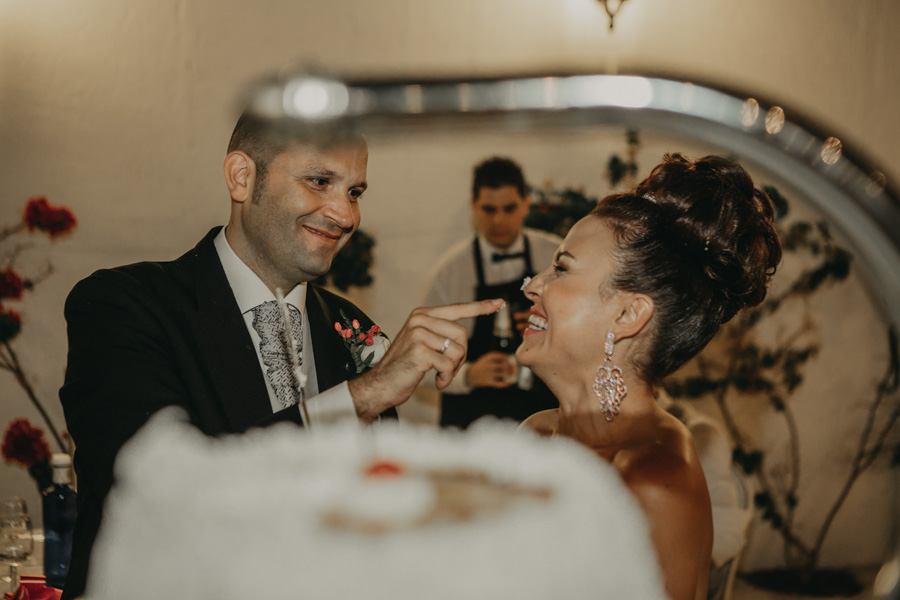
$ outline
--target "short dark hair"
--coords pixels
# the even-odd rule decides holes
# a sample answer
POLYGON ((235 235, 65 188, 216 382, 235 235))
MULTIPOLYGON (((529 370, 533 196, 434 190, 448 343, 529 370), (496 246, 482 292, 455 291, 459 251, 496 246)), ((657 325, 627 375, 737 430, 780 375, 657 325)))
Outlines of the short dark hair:
POLYGON ((366 145, 366 139, 363 133, 353 128, 319 128, 291 118, 279 117, 272 118, 258 115, 249 110, 245 110, 237 121, 229 142, 227 154, 239 149, 249 155, 256 165, 257 189, 264 181, 268 168, 274 159, 294 145, 307 144, 322 148, 328 148, 345 144, 357 144, 366 145))
POLYGON ((270 163, 273 159, 286 150, 290 140, 281 133, 276 123, 271 120, 256 116, 249 112, 244 112, 239 119, 235 126, 227 149, 227 153, 239 150, 245 152, 254 161, 256 168, 257 185, 263 181, 270 163))
POLYGON ((473 169, 472 200, 477 199, 481 188, 485 187, 495 189, 510 185, 516 187, 520 196, 525 197, 527 193, 527 188, 522 170, 518 164, 509 158, 495 156, 480 163, 473 169))
POLYGON ((653 300, 655 306, 649 342, 634 362, 638 372, 648 383, 655 384, 700 352, 713 337, 722 323, 728 322, 740 309, 758 305, 765 298, 768 283, 781 259, 782 250, 774 225, 774 207, 766 193, 755 187, 748 173, 738 164, 724 157, 708 156, 692 162, 679 154, 670 154, 632 192, 612 195, 602 200, 591 213, 612 228, 616 242, 616 268, 609 283, 612 289, 645 294, 653 300))

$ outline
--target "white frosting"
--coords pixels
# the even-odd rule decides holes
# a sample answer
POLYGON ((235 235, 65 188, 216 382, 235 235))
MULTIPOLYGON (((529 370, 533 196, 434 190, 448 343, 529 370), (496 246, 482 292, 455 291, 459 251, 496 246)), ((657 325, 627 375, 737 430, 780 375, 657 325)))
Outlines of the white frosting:
POLYGON ((507 423, 480 421, 464 433, 424 427, 386 425, 364 430, 352 423, 306 432, 289 424, 216 439, 204 437, 171 409, 158 414, 122 451, 116 466, 117 486, 111 491, 95 550, 85 599, 94 600, 197 598, 233 599, 274 598, 397 600, 410 599, 582 598, 663 600, 665 596, 644 520, 635 501, 612 468, 582 447, 565 439, 544 439, 507 423), (412 521, 432 506, 433 492, 420 473, 444 468, 477 470, 496 482, 552 489, 550 500, 526 499, 458 523, 436 522, 374 534, 330 527, 322 515, 335 508, 364 516, 412 521), (360 472, 374 457, 399 462, 410 470, 401 478, 367 479, 360 472))

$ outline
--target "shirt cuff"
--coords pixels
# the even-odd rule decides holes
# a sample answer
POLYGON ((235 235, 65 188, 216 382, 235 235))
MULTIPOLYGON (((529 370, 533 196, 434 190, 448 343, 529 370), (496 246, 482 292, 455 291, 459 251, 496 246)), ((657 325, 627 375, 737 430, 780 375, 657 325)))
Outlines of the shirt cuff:
POLYGON ((460 368, 456 375, 451 382, 442 392, 445 394, 455 394, 462 395, 471 393, 472 389, 466 382, 468 370, 471 364, 470 362, 465 362, 460 368))
POLYGON ((306 400, 306 407, 311 427, 332 424, 351 418, 356 420, 357 416, 355 406, 347 383, 346 381, 306 400))

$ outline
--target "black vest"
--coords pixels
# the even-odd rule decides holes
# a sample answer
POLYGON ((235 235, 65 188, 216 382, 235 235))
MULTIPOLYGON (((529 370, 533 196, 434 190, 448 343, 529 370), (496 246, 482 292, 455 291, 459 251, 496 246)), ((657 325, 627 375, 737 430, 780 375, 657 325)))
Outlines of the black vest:
MULTIPOLYGON (((559 407, 557 401, 543 382, 535 376, 530 390, 520 389, 514 384, 506 388, 474 388, 468 395, 442 394, 440 426, 455 426, 463 429, 479 417, 489 415, 521 421, 538 411, 559 407)), ((480 243, 477 236, 473 243, 473 254, 477 275, 476 300, 495 298, 505 299, 512 314, 529 308, 531 304, 521 291, 522 279, 526 276, 534 276, 535 272, 532 263, 528 237, 524 235, 525 255, 525 267, 521 276, 511 281, 488 286, 485 282, 480 243)), ((475 325, 468 341, 467 362, 473 362, 493 349, 493 332, 494 314, 476 317, 475 325)), ((521 342, 521 336, 514 326, 513 331, 514 341, 509 351, 514 352, 521 342)))

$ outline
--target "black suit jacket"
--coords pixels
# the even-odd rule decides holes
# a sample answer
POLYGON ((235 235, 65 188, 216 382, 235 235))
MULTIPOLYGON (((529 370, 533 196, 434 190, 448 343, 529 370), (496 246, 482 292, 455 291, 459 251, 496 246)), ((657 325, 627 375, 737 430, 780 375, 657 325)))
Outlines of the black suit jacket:
MULTIPOLYGON (((172 262, 140 263, 97 272, 78 283, 69 295, 65 306, 69 344, 66 378, 60 394, 68 429, 76 443, 75 468, 78 479, 78 515, 74 534, 73 553, 64 598, 74 598, 84 592, 90 552, 102 518, 102 505, 113 482, 113 463, 120 448, 158 409, 175 404, 186 409, 193 424, 209 435, 235 433, 285 420, 303 424, 296 406, 273 413, 256 352, 212 241, 221 228, 215 228, 189 252, 172 262)), ((373 323, 355 304, 309 284, 306 303, 315 358, 318 384, 321 392, 357 375, 353 360, 333 326, 342 311, 368 329, 373 323)))

